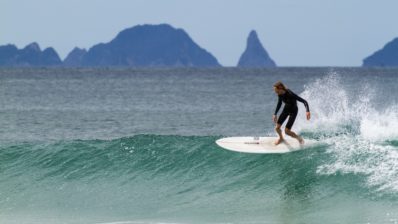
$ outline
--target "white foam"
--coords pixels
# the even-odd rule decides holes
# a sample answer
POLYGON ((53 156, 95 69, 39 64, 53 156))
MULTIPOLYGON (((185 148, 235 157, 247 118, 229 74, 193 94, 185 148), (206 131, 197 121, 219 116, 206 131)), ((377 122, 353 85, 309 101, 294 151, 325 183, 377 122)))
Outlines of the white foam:
MULTIPOLYGON (((375 90, 371 88, 366 84, 357 83, 355 88, 360 88, 359 94, 353 94, 345 89, 342 84, 342 79, 335 71, 331 73, 305 86, 305 90, 300 95, 308 101, 312 114, 312 118, 311 122, 298 122, 296 128, 300 131, 307 131, 319 136, 327 143, 331 145, 327 150, 327 153, 331 154, 334 159, 327 164, 318 167, 318 173, 322 175, 333 175, 337 173, 347 173, 360 174, 366 176, 366 184, 381 191, 398 192, 398 148, 385 141, 398 139, 398 106, 394 105, 381 109, 372 105, 372 100, 375 94, 375 90)), ((300 110, 299 117, 304 117, 304 111, 300 110)))
POLYGON ((393 105, 382 112, 372 111, 374 112, 362 117, 360 125, 360 129, 361 135, 365 138, 373 140, 393 140, 398 138, 398 110, 397 106, 393 105))
POLYGON ((362 138, 351 135, 345 135, 341 136, 337 136, 329 139, 329 143, 333 143, 331 147, 326 151, 333 156, 334 160, 322 165, 318 167, 317 172, 320 174, 329 175, 333 175, 337 173, 348 174, 350 173, 360 175, 364 175, 366 178, 366 184, 371 187, 375 187, 379 191, 398 192, 398 152, 395 147, 388 145, 382 145, 362 138))

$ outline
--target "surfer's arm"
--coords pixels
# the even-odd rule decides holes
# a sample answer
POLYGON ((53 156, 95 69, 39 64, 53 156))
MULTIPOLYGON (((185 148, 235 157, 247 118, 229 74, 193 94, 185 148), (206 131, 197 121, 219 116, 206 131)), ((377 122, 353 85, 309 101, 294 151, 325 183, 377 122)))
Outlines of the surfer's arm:
POLYGON ((278 115, 277 114, 282 104, 282 100, 281 97, 278 97, 278 101, 275 111, 274 115, 278 115))
POLYGON ((306 108, 306 112, 310 112, 309 107, 309 106, 306 100, 305 100, 299 96, 292 92, 291 91, 292 95, 296 98, 296 100, 304 104, 305 108, 306 108))

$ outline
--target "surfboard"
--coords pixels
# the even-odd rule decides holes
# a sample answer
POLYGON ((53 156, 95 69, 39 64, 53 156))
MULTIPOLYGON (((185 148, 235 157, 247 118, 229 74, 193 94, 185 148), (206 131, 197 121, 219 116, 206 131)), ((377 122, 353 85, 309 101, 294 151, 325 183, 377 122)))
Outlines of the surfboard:
POLYGON ((301 145, 296 139, 290 138, 285 138, 285 141, 277 145, 273 144, 277 139, 277 137, 226 137, 228 138, 223 138, 216 140, 216 144, 225 149, 232 151, 247 153, 260 153, 264 154, 281 153, 287 153, 300 150, 307 148, 316 143, 316 140, 309 140, 304 139, 305 144, 301 145))

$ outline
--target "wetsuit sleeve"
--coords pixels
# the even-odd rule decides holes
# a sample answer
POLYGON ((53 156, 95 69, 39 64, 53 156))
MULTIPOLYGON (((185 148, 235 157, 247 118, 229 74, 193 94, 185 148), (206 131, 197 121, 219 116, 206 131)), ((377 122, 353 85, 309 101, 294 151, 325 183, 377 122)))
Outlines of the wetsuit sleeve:
POLYGON ((282 100, 280 96, 278 96, 278 101, 274 115, 278 115, 277 114, 282 104, 282 100))
POLYGON ((309 106, 306 100, 305 100, 299 96, 292 92, 291 93, 295 98, 296 100, 303 103, 306 109, 306 112, 310 112, 309 110, 309 106))

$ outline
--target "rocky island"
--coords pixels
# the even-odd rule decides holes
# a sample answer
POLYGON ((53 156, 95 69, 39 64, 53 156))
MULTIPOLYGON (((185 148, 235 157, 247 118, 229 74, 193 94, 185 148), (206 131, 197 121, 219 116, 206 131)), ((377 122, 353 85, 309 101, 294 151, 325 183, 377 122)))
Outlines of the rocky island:
POLYGON ((101 43, 96 45, 89 49, 87 53, 79 52, 82 58, 74 61, 81 61, 80 66, 120 66, 143 67, 216 67, 220 66, 216 58, 204 49, 197 45, 183 29, 176 29, 169 25, 165 24, 159 25, 141 25, 126 29, 120 32, 113 40, 108 43, 101 43))
POLYGON ((8 66, 12 67, 17 66, 21 67, 36 66, 58 66, 62 64, 62 62, 57 53, 54 49, 50 47, 45 49, 44 51, 41 50, 39 45, 35 42, 28 45, 24 49, 19 49, 14 45, 10 44, 2 46, 0 46, 0 66, 8 66))
POLYGON ((244 52, 241 56, 238 63, 238 67, 276 67, 275 63, 271 58, 261 43, 257 35, 256 31, 252 30, 254 31, 251 31, 247 39, 247 44, 246 48, 244 52))
POLYGON ((398 67, 398 38, 394 38, 391 42, 387 43, 384 47, 363 60, 363 67, 398 67))
POLYGON ((108 43, 104 43, 96 44, 87 51, 85 49, 75 48, 70 52, 63 62, 53 48, 48 48, 42 51, 37 43, 33 43, 20 50, 13 45, 0 46, 0 66, 57 66, 80 67, 114 66, 133 67, 217 67, 221 66, 213 55, 195 43, 183 29, 177 29, 167 24, 161 24, 159 25, 140 25, 129 28, 122 31, 112 40, 108 43))

